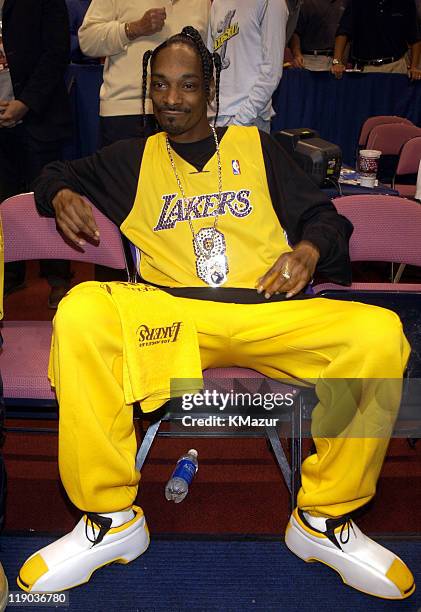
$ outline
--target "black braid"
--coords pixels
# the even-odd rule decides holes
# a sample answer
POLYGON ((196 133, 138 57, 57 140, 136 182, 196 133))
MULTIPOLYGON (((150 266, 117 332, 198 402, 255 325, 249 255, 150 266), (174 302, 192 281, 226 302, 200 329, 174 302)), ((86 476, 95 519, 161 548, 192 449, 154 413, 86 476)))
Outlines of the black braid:
POLYGON ((208 101, 210 97, 210 85, 215 72, 215 83, 216 113, 214 123, 215 125, 218 116, 219 108, 219 92, 221 65, 221 61, 220 56, 216 53, 210 53, 206 47, 199 32, 191 26, 186 26, 180 33, 172 36, 152 51, 146 51, 143 56, 142 91, 142 101, 143 123, 145 126, 145 106, 147 83, 147 73, 149 61, 152 63, 162 49, 177 43, 187 44, 197 52, 201 60, 205 92, 208 101))
POLYGON ((213 57, 213 61, 215 68, 215 89, 216 111, 214 121, 215 126, 219 113, 219 102, 220 80, 220 75, 222 68, 222 63, 219 53, 214 52, 212 56, 213 57))
POLYGON ((146 116, 145 107, 146 100, 147 80, 147 73, 149 61, 152 54, 152 50, 148 50, 144 53, 142 63, 143 61, 142 84, 142 118, 143 128, 147 127, 146 126, 146 119, 145 114, 146 116))

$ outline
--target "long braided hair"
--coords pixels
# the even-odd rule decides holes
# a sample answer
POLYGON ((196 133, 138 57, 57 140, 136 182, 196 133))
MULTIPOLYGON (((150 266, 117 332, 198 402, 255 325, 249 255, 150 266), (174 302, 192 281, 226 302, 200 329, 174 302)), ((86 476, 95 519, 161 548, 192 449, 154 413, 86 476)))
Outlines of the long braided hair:
POLYGON ((220 56, 216 52, 210 53, 206 47, 199 32, 191 26, 185 26, 180 33, 172 36, 153 50, 146 51, 143 56, 142 87, 142 118, 144 127, 146 122, 145 115, 145 107, 147 87, 147 76, 149 61, 151 64, 161 50, 174 44, 181 43, 186 44, 195 50, 201 60, 204 82, 204 87, 207 99, 209 100, 210 94, 210 85, 215 71, 215 89, 216 111, 214 122, 215 126, 219 111, 219 89, 220 83, 221 61, 220 56))

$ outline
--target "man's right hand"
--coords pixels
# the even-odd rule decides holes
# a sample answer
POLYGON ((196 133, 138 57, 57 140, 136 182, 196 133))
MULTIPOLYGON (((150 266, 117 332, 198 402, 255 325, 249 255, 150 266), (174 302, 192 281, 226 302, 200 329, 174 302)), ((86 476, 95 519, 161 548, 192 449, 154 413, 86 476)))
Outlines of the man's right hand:
POLYGON ((294 68, 298 68, 303 69, 304 67, 304 58, 302 54, 300 53, 299 53, 294 56, 294 58, 292 64, 294 68))
POLYGON ((143 36, 150 36, 162 30, 164 26, 166 17, 166 11, 164 7, 160 8, 152 8, 145 12, 141 19, 130 23, 130 31, 133 32, 136 38, 143 36))
POLYGON ((52 202, 56 215, 57 224, 62 232, 68 239, 79 247, 84 245, 86 241, 79 236, 82 234, 98 242, 100 238, 100 236, 93 214, 91 206, 78 194, 68 189, 61 189, 54 197, 52 202))
POLYGON ((332 64, 330 71, 337 79, 341 79, 346 68, 344 64, 340 63, 338 64, 332 64))

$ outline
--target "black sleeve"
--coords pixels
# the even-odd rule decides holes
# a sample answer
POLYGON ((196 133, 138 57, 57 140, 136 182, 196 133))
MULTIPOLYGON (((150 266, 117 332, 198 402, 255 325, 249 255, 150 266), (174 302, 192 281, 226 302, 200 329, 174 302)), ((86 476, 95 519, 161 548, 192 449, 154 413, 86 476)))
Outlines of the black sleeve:
POLYGON ((421 26, 420 19, 418 15, 416 5, 414 1, 410 1, 408 9, 407 28, 406 37, 407 43, 413 45, 421 40, 421 26))
POLYGON ((342 284, 351 284, 351 268, 349 254, 349 239, 353 231, 353 227, 349 220, 337 212, 331 200, 327 198, 323 192, 317 188, 311 180, 274 139, 264 132, 260 133, 268 184, 273 206, 281 225, 286 231, 291 247, 302 240, 306 240, 314 244, 320 250, 320 258, 318 263, 317 270, 332 281, 342 284))
POLYGON ((302 35, 305 30, 306 24, 307 26, 306 21, 304 17, 302 7, 301 9, 298 18, 296 27, 294 33, 298 35, 301 38, 302 35))
POLYGON ((349 40, 353 38, 353 13, 352 6, 353 2, 350 0, 347 5, 343 13, 336 32, 336 36, 343 35, 347 36, 349 40))
POLYGON ((24 103, 33 111, 38 114, 42 113, 44 109, 50 102, 58 83, 63 80, 70 58, 70 39, 68 13, 64 0, 38 0, 42 14, 41 44, 43 49, 38 62, 23 90, 19 94, 18 99, 24 103))
POLYGON ((64 162, 56 161, 45 166, 40 176, 34 183, 35 198, 38 211, 43 216, 54 216, 54 210, 52 206, 52 200, 58 191, 64 188, 68 188, 89 198, 93 204, 115 223, 120 226, 132 208, 136 193, 142 157, 145 143, 144 139, 135 138, 119 141, 100 150, 91 156, 77 160, 64 162))

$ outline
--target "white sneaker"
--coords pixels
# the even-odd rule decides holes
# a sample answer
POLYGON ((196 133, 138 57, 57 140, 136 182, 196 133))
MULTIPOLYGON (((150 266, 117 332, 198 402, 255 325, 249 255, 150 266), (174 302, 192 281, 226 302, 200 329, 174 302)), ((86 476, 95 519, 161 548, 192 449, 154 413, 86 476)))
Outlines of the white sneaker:
POLYGON ((285 542, 288 548, 299 557, 307 562, 318 561, 324 563, 339 573, 344 583, 356 589, 368 594, 387 599, 404 599, 410 596, 415 590, 414 577, 408 568, 399 557, 363 534, 353 521, 347 516, 336 519, 323 519, 306 516, 302 511, 296 508, 292 514, 286 529, 285 542))
POLYGON ((75 587, 88 581, 95 570, 107 564, 114 562, 125 564, 140 556, 147 548, 149 544, 149 533, 145 520, 142 509, 133 505, 134 518, 118 527, 111 528, 112 519, 98 514, 85 514, 71 532, 37 552, 27 559, 20 571, 17 581, 18 586, 26 591, 43 592, 56 592, 75 587))

